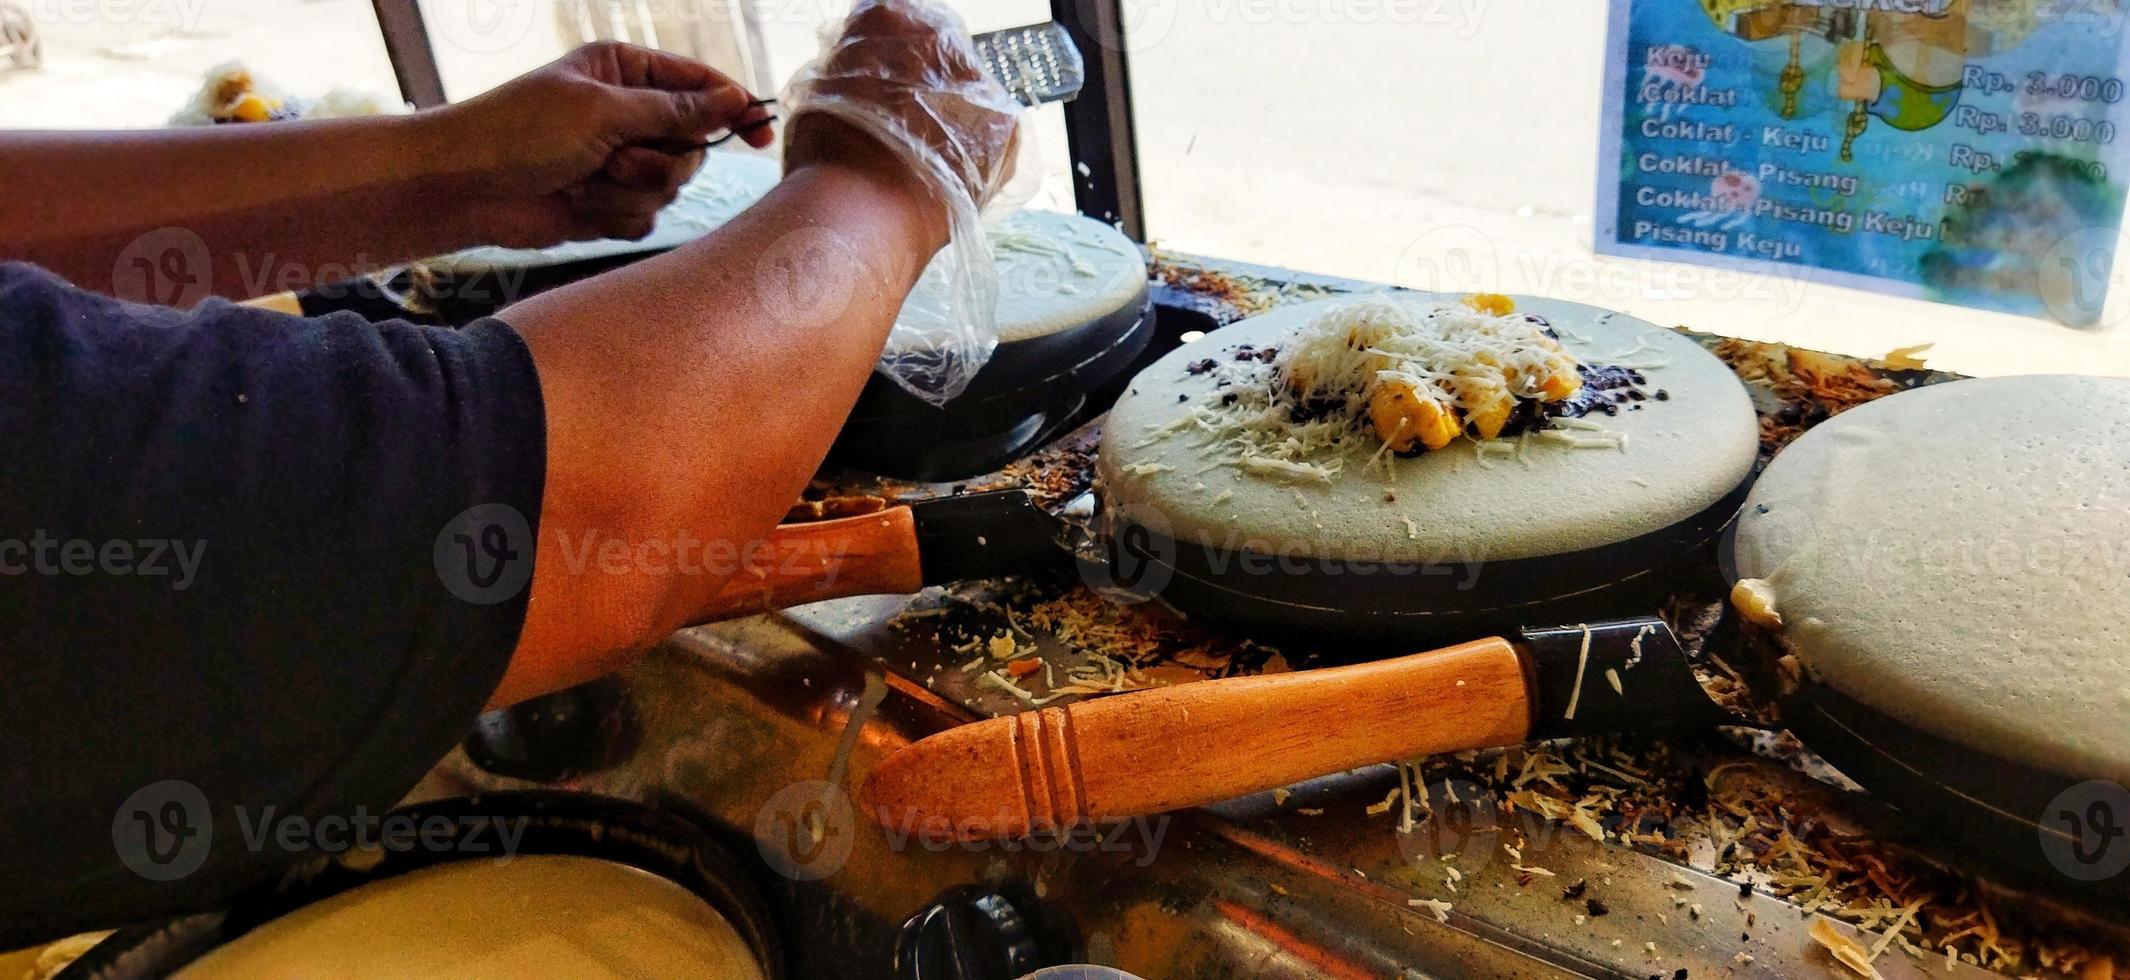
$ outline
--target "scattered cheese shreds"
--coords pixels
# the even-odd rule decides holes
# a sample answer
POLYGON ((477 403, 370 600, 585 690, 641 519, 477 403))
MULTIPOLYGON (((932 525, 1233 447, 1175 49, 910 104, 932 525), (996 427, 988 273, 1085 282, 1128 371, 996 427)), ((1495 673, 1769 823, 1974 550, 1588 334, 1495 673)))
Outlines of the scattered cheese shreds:
POLYGON ((1424 908, 1431 912, 1438 922, 1448 923, 1449 919, 1449 912, 1454 908, 1453 904, 1447 901, 1432 899, 1416 899, 1407 901, 1410 906, 1418 908, 1424 908))
POLYGON ((1563 716, 1567 720, 1573 720, 1576 714, 1589 656, 1592 639, 1592 633, 1589 624, 1578 624, 1582 634, 1578 655, 1577 668, 1571 691, 1571 696, 1563 716))
POLYGON ((1872 966, 1872 954, 1853 938, 1842 933, 1836 928, 1832 919, 1823 915, 1815 918, 1807 933, 1810 937, 1828 950, 1833 958, 1859 975, 1874 980, 1883 980, 1882 975, 1872 966))
MULTIPOLYGON (((1499 436, 1522 404, 1563 402, 1583 387, 1583 364, 1538 317, 1372 293, 1332 307, 1274 347, 1234 349, 1193 361, 1187 371, 1211 382, 1203 396, 1179 407, 1180 415, 1150 426, 1142 446, 1168 439, 1193 438, 1220 465, 1231 465, 1249 474, 1279 481, 1330 483, 1351 465, 1389 478, 1396 475, 1395 453, 1446 447, 1459 439, 1480 447, 1480 465, 1501 451, 1499 436)), ((1627 437, 1586 418, 1543 417, 1513 440, 1521 464, 1534 431, 1548 444, 1575 449, 1626 450, 1627 437)), ((1122 468, 1133 477, 1151 474, 1143 463, 1122 468)), ((1625 353, 1640 354, 1647 342, 1625 353)))
POLYGON ((1886 931, 1868 950, 1870 960, 1875 961, 1913 919, 1921 907, 1921 903, 1912 903, 1904 908, 1900 915, 1893 922, 1886 931))
POLYGON ((1247 472, 1262 476, 1293 480, 1304 480, 1330 484, 1339 470, 1321 464, 1299 461, 1293 461, 1258 455, 1247 455, 1240 459, 1238 465, 1247 472))
POLYGON ((1380 802, 1369 805, 1366 809, 1366 814, 1370 816, 1380 815, 1389 811, 1403 795, 1403 786, 1394 786, 1380 802))

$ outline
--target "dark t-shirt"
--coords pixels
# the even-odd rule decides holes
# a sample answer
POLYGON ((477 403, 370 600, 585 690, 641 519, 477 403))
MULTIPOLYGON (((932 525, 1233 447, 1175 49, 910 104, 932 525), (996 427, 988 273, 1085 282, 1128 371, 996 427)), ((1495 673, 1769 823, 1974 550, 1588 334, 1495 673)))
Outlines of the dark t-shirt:
POLYGON ((500 678, 523 622, 545 463, 544 415, 536 371, 524 343, 508 325, 489 320, 458 331, 340 316, 301 318, 213 301, 191 312, 127 304, 77 290, 33 267, 0 264, 0 870, 0 948, 220 904, 348 833, 322 816, 380 815, 463 735, 500 678))

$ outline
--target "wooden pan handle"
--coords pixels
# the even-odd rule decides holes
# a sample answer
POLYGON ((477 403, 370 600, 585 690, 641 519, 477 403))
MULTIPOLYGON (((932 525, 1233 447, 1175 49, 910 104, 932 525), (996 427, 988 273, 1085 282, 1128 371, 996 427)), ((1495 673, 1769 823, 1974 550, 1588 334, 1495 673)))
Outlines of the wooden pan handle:
POLYGON ((1079 823, 1149 814, 1209 803, 1367 764, 1524 741, 1530 725, 1529 699, 1521 657, 1507 640, 1491 638, 1387 661, 1277 675, 1230 678, 1098 699, 974 723, 928 737, 889 757, 868 777, 861 791, 861 806, 882 825, 912 833, 952 833, 960 839, 1025 835, 1079 823))
POLYGON ((831 520, 780 525, 761 541, 748 547, 739 558, 742 570, 728 579, 726 587, 699 614, 697 622, 707 622, 834 598, 911 593, 923 587, 915 522, 910 507, 895 507, 873 513, 831 520))

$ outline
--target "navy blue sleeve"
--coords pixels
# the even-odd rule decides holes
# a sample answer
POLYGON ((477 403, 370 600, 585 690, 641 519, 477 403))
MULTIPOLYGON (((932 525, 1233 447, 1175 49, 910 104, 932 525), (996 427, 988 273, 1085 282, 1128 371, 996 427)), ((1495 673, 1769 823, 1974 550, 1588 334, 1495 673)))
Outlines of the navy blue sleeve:
POLYGON ((333 820, 387 809, 463 736, 500 679, 523 622, 545 466, 544 414, 535 366, 516 332, 492 319, 457 331, 339 315, 306 319, 213 301, 191 312, 129 304, 80 291, 30 266, 0 264, 0 801, 0 848, 10 872, 0 895, 0 947, 216 906, 348 837, 333 820), (307 837, 275 836, 291 820, 307 837))

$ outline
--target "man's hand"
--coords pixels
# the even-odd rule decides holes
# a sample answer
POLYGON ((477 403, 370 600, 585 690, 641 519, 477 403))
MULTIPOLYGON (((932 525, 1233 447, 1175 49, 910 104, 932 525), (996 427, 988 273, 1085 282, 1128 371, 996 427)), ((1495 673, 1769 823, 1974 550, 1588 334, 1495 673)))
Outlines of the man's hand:
MULTIPOLYGON (((591 238, 640 238, 650 233, 655 215, 703 163, 701 151, 669 154, 641 144, 656 142, 700 143, 714 133, 755 123, 770 115, 743 87, 703 63, 617 42, 599 42, 581 47, 548 65, 467 102, 438 111, 431 130, 436 153, 472 156, 474 179, 465 184, 463 221, 490 243, 528 248, 591 238)), ((767 126, 748 130, 741 138, 758 149, 771 141, 767 126)))
POLYGON ((547 471, 538 525, 541 542, 520 644, 494 698, 499 705, 575 684, 624 665, 676 628, 729 608, 733 589, 751 584, 737 568, 686 574, 669 563, 637 561, 619 574, 587 574, 551 543, 599 541, 649 546, 684 532, 718 552, 751 556, 813 474, 865 385, 913 283, 949 234, 946 198, 970 217, 1005 171, 1019 106, 980 70, 965 30, 938 6, 895 0, 861 0, 845 34, 799 84, 787 133, 786 178, 759 203, 689 246, 525 299, 500 315, 522 333, 538 368, 547 423, 547 471))
POLYGON ((821 162, 844 163, 885 149, 936 192, 964 193, 980 208, 1010 176, 1020 107, 983 69, 973 43, 957 18, 939 6, 888 0, 859 0, 844 26, 844 33, 794 83, 786 156, 787 172, 821 162))

